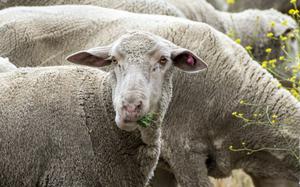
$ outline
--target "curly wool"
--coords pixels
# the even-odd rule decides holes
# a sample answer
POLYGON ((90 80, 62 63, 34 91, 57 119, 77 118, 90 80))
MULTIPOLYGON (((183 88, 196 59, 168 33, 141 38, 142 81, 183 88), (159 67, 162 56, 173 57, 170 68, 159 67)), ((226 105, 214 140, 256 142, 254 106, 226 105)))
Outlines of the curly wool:
POLYGON ((146 129, 145 133, 153 136, 154 140, 146 144, 142 141, 141 133, 137 131, 129 133, 121 130, 115 125, 114 118, 115 114, 112 105, 112 96, 108 73, 96 69, 70 66, 54 67, 44 68, 22 68, 13 72, 0 74, 0 114, 1 158, 0 186, 7 186, 118 186, 144 186, 151 176, 160 152, 160 132, 158 126, 152 125, 152 129, 146 129))
MULTIPOLYGON (((263 61, 266 55, 264 52, 265 48, 272 47, 274 52, 268 56, 271 58, 278 58, 282 55, 286 55, 281 50, 282 41, 272 39, 267 37, 267 33, 273 32, 276 37, 287 34, 286 31, 294 30, 298 27, 296 22, 290 17, 274 10, 249 10, 237 13, 220 12, 204 0, 189 0, 188 2, 184 0, 127 0, 123 1, 115 0, 66 0, 62 1, 58 0, 55 1, 51 0, 34 1, 26 0, 9 0, 5 3, 0 4, 0 9, 15 6, 39 6, 52 5, 73 4, 92 5, 138 13, 151 14, 155 14, 173 16, 187 18, 192 20, 206 23, 212 26, 216 29, 226 34, 234 33, 236 39, 240 39, 243 46, 252 46, 253 50, 252 53, 256 60, 263 61), (276 23, 275 29, 268 27, 272 21, 276 23), (287 25, 281 25, 282 20, 287 20, 287 25)), ((3 15, 4 20, 8 20, 7 15, 3 15)), ((295 42, 292 44, 298 46, 295 42)))

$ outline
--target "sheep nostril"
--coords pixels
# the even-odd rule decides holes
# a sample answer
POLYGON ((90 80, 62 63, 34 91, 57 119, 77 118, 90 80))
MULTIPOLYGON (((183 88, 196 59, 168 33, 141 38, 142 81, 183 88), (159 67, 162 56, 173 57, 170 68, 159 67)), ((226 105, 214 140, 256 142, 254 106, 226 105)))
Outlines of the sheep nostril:
POLYGON ((143 105, 142 101, 139 101, 139 102, 136 107, 137 110, 141 110, 143 105))
POLYGON ((137 113, 141 111, 143 106, 143 102, 141 101, 137 102, 139 103, 134 104, 132 103, 123 105, 123 110, 124 110, 130 113, 137 113))

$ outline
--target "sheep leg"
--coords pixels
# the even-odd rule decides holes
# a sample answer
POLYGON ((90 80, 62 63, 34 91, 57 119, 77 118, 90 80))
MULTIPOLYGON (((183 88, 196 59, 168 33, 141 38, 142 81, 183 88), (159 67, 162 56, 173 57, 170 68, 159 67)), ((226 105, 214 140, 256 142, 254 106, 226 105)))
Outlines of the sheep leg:
POLYGON ((167 169, 158 166, 155 171, 154 173, 154 177, 152 178, 150 186, 153 187, 167 186, 168 187, 177 187, 178 185, 176 179, 174 175, 170 170, 165 170, 167 169))
POLYGON ((254 183, 255 187, 299 187, 299 184, 296 182, 283 179, 263 178, 252 176, 251 176, 254 183))
POLYGON ((213 186, 210 181, 208 177, 208 173, 207 168, 205 163, 206 159, 206 157, 205 156, 196 154, 197 155, 189 154, 191 155, 186 155, 186 157, 177 157, 177 162, 171 162, 176 164, 170 165, 176 179, 181 187, 192 187, 190 186, 197 187, 211 187, 213 186))
POLYGON ((152 187, 168 186, 169 187, 177 187, 178 185, 178 184, 174 175, 174 173, 170 168, 169 164, 162 158, 160 158, 156 168, 154 172, 154 176, 151 180, 150 182, 151 186, 152 187))

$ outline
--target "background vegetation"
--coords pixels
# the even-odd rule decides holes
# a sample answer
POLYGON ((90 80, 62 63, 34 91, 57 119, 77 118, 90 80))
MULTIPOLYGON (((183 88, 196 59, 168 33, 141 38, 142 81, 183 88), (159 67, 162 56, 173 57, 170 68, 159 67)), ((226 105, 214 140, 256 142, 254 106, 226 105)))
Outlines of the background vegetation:
MULTIPOLYGON (((281 40, 282 42, 281 51, 283 55, 276 59, 272 59, 268 54, 272 53, 272 48, 268 47, 264 49, 266 54, 265 60, 259 62, 263 68, 267 69, 272 75, 278 79, 280 83, 277 87, 284 87, 288 90, 300 101, 300 51, 295 55, 291 54, 291 50, 292 46, 290 46, 288 41, 295 40, 300 44, 299 28, 291 32, 286 36, 274 37, 274 33, 271 32, 267 33, 267 37, 271 38, 273 40, 281 40)), ((212 179, 212 181, 216 187, 254 187, 251 178, 245 174, 242 170, 235 170, 230 178, 220 180, 212 179)), ((257 121, 255 119, 257 115, 265 115, 266 121, 263 121, 264 125, 273 125, 275 129, 277 126, 273 124, 279 123, 276 115, 268 114, 268 112, 263 112, 266 108, 266 105, 261 109, 263 114, 252 114, 251 116, 240 113, 237 111, 233 111, 232 115, 237 118, 239 118, 244 121, 245 125, 262 125, 257 121)), ((299 9, 296 4, 298 0, 291 0, 286 3, 290 3, 294 6, 287 13, 291 16, 297 21, 298 25, 300 25, 300 16, 299 9)), ((262 148, 259 150, 249 150, 246 146, 242 144, 240 148, 230 147, 228 148, 232 151, 247 151, 248 154, 252 154, 253 152, 260 151, 267 149, 275 149, 273 148, 262 148)), ((279 150, 282 151, 287 151, 294 155, 298 159, 300 164, 299 154, 289 148, 285 148, 285 150, 279 150)), ((229 36, 238 43, 241 43, 241 38, 234 38, 234 33, 228 33, 228 37, 229 36)), ((244 46, 248 52, 252 57, 252 46, 244 46)), ((236 0, 227 0, 227 3, 229 6, 234 4, 236 0)), ((252 104, 245 101, 240 101, 240 104, 252 104)), ((275 22, 269 22, 270 26, 273 27, 275 26, 275 22)), ((280 24, 284 25, 287 24, 285 20, 280 24)))

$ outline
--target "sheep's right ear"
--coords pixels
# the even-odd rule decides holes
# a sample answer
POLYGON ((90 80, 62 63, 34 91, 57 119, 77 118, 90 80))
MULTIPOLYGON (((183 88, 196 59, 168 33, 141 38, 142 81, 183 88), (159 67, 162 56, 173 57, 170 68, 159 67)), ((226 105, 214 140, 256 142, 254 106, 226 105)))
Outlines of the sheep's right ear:
POLYGON ((97 47, 89 49, 84 51, 80 51, 69 56, 65 59, 73 63, 77 64, 90 66, 97 67, 102 67, 111 64, 111 60, 109 58, 108 60, 110 49, 111 51, 111 46, 104 46, 100 47, 97 47))
POLYGON ((191 51, 187 49, 183 48, 172 50, 171 57, 175 66, 176 67, 186 72, 193 73, 195 73, 206 69, 207 68, 207 64, 199 57, 191 51))

